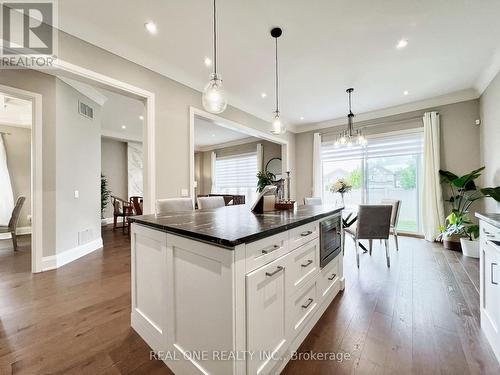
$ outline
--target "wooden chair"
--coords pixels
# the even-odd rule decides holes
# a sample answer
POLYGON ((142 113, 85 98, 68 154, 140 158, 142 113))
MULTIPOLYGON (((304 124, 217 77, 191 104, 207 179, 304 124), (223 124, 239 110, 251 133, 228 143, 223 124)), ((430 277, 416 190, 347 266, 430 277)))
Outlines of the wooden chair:
POLYGON ((396 249, 398 252, 399 248, 398 241, 397 224, 398 224, 400 210, 402 201, 401 200, 387 199, 383 199, 380 204, 385 204, 390 205, 392 206, 391 221, 390 231, 392 235, 393 234, 395 242, 396 249))
POLYGON ((345 233, 349 234, 353 239, 355 243, 357 267, 359 268, 359 240, 369 240, 369 252, 371 256, 372 246, 373 240, 384 240, 386 255, 387 267, 390 267, 390 257, 388 245, 388 240, 390 233, 392 206, 388 205, 360 205, 359 207, 356 224, 344 229, 345 233))
POLYGON ((142 215, 143 213, 143 197, 139 196, 134 196, 130 197, 130 203, 133 209, 133 214, 136 215, 142 215))
POLYGON ((17 251, 17 233, 16 233, 21 209, 26 199, 24 196, 20 196, 17 200, 14 208, 12 212, 11 217, 7 226, 0 225, 0 233, 10 233, 12 238, 13 246, 14 251, 17 251))
POLYGON ((121 227, 124 234, 125 230, 128 226, 128 222, 127 218, 133 215, 133 208, 131 203, 121 198, 115 196, 111 196, 111 200, 113 208, 113 230, 121 227), (117 226, 118 222, 118 218, 122 217, 122 226, 117 226))

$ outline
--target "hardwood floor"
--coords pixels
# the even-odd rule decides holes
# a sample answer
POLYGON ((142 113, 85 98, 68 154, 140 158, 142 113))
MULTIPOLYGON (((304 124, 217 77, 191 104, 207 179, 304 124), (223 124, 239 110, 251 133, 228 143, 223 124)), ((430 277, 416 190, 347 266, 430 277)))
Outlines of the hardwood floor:
MULTIPOLYGON (((479 326, 479 265, 477 261, 414 238, 402 238, 399 254, 391 246, 391 268, 387 270, 383 250, 376 243, 372 257, 367 254, 361 255, 361 268, 357 270, 351 244, 346 250, 345 264, 346 290, 337 297, 300 348, 299 352, 347 352, 352 358, 341 361, 291 361, 285 369, 284 374, 500 374, 500 368, 479 326)), ((21 238, 19 251, 0 250, 0 374, 170 374, 163 362, 149 360, 149 348, 130 327, 130 251, 127 237, 106 227, 103 231, 104 249, 54 271, 34 275, 30 273, 29 237, 21 238)))

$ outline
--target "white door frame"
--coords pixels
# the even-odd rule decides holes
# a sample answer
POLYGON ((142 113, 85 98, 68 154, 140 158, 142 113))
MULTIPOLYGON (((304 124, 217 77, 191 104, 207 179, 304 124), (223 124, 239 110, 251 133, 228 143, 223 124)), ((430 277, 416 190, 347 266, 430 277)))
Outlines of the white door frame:
POLYGON ((31 149, 31 186, 30 190, 31 198, 31 213, 32 219, 31 224, 32 246, 31 257, 32 273, 40 272, 42 265, 43 235, 43 176, 42 131, 42 95, 37 93, 32 92, 3 85, 0 85, 0 91, 21 99, 28 100, 32 103, 31 149))
POLYGON ((289 171, 290 150, 288 141, 284 139, 274 135, 242 124, 191 106, 189 107, 190 123, 189 133, 190 137, 189 142, 190 146, 189 150, 190 170, 190 197, 195 199, 194 189, 195 169, 194 165, 195 161, 194 155, 195 151, 194 142, 194 125, 195 117, 199 117, 210 120, 222 127, 244 133, 251 136, 277 143, 282 145, 282 166, 283 172, 289 171))
MULTIPOLYGON (((146 107, 145 125, 143 129, 143 148, 145 156, 144 161, 144 214, 154 213, 154 203, 156 199, 155 146, 155 94, 151 92, 88 69, 73 64, 59 59, 54 62, 54 69, 40 71, 46 74, 60 75, 115 89, 129 94, 145 101, 146 107)), ((32 224, 33 239, 32 244, 32 272, 42 272, 43 243, 42 238, 43 233, 42 228, 43 217, 42 212, 43 193, 42 164, 42 95, 17 90, 34 99, 34 117, 32 131, 32 185, 34 181, 32 192, 33 219, 32 224)))

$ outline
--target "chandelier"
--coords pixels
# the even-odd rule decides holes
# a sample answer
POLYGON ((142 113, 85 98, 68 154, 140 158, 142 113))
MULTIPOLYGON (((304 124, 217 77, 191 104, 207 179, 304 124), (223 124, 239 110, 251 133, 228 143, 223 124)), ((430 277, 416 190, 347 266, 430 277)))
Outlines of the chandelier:
POLYGON ((354 115, 351 109, 351 95, 355 88, 348 88, 346 91, 348 95, 349 112, 347 116, 348 120, 347 129, 342 131, 336 138, 334 144, 336 148, 342 146, 347 147, 351 147, 354 145, 366 146, 368 142, 362 133, 361 129, 354 129, 353 123, 354 115))

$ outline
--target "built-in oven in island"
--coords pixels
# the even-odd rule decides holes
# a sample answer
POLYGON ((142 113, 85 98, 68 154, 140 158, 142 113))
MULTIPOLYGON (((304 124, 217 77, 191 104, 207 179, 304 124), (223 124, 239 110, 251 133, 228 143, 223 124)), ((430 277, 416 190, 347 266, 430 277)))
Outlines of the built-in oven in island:
POLYGON ((328 264, 332 260, 340 254, 342 248, 341 223, 341 213, 328 217, 320 222, 320 267, 322 268, 328 264))

